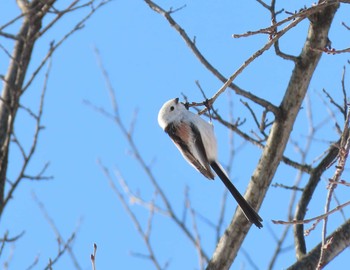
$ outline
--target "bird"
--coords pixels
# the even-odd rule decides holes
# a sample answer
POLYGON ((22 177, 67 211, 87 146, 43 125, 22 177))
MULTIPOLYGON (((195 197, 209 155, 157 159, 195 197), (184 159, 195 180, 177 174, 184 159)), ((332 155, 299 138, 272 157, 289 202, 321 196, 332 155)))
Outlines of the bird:
POLYGON ((158 124, 169 136, 187 162, 207 178, 213 180, 216 174, 221 180, 237 202, 248 221, 256 225, 259 229, 263 227, 262 222, 263 220, 244 198, 230 180, 226 172, 220 164, 217 157, 217 141, 214 133, 214 129, 212 123, 207 122, 198 115, 188 110, 184 103, 179 102, 179 98, 174 98, 164 103, 158 114, 158 124))

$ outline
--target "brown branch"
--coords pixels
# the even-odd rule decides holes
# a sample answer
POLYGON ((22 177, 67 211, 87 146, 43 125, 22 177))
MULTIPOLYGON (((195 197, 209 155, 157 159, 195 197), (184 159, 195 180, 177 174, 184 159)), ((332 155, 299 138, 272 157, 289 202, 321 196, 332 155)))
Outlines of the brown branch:
MULTIPOLYGON (((327 110, 330 118, 334 121, 334 123, 336 130, 339 135, 341 135, 342 132, 336 116, 332 109, 330 108, 329 104, 323 97, 323 96, 318 93, 318 95, 323 104, 327 110)), ((346 116, 346 112, 345 111, 344 119, 345 121, 346 116)))
MULTIPOLYGON (((283 36, 287 32, 294 27, 303 20, 303 18, 299 18, 294 21, 281 30, 272 38, 260 49, 253 54, 247 59, 245 61, 227 80, 224 84, 214 95, 209 102, 212 104, 218 97, 220 95, 225 91, 227 87, 231 86, 233 81, 247 66, 271 47, 275 42, 277 40, 283 36)), ((249 95, 249 96, 245 96, 250 99, 254 102, 264 107, 275 114, 275 117, 280 117, 280 113, 281 113, 280 109, 265 100, 253 95, 249 95)), ((238 95, 236 88, 234 89, 238 95)), ((244 97, 243 93, 240 94, 244 97)))
POLYGON ((13 24, 20 19, 26 15, 25 13, 21 13, 21 14, 15 17, 8 22, 1 26, 0 27, 0 31, 1 31, 9 26, 13 24))
POLYGON ((288 225, 305 224, 309 223, 313 221, 323 220, 327 218, 332 214, 333 214, 339 211, 345 207, 349 205, 350 205, 350 201, 346 202, 346 203, 339 205, 333 209, 328 211, 325 213, 309 219, 300 220, 296 220, 296 219, 290 221, 276 220, 272 220, 273 223, 276 224, 288 225))
POLYGON ((261 0, 255 0, 265 8, 269 10, 271 9, 271 7, 261 0))
POLYGON ((330 184, 335 185, 333 184, 338 185, 343 185, 349 187, 350 187, 350 183, 345 181, 346 180, 337 180, 329 179, 328 182, 329 180, 330 184))
MULTIPOLYGON (((248 103, 242 100, 240 100, 242 103, 249 111, 252 116, 255 123, 260 132, 263 135, 264 139, 262 140, 258 140, 261 141, 266 140, 267 136, 267 135, 264 130, 265 129, 264 124, 265 124, 264 120, 261 122, 259 122, 254 110, 252 109, 248 103)), ((263 120, 263 117, 262 118, 263 120)))
MULTIPOLYGON (((335 14, 340 4, 333 4, 320 11, 318 15, 309 26, 308 36, 298 60, 295 64, 290 80, 282 101, 279 107, 281 114, 277 115, 272 127, 267 141, 258 163, 249 183, 245 197, 248 201, 255 209, 259 209, 262 202, 283 156, 283 153, 287 144, 297 116, 309 86, 310 81, 319 61, 321 54, 313 51, 309 48, 318 47, 325 47, 328 41, 328 33, 335 14)), ((228 269, 235 258, 240 247, 248 232, 251 225, 246 220, 242 211, 236 211, 231 223, 220 240, 212 258, 208 265, 207 270, 228 269)), ((286 27, 290 27, 301 18, 298 18, 286 27)))
POLYGON ((90 258, 92 265, 92 270, 96 270, 96 259, 97 245, 98 244, 94 243, 93 248, 93 252, 90 256, 90 258))
MULTIPOLYGON (((70 11, 80 0, 74 0, 69 4, 67 8, 66 8, 62 11, 57 13, 57 16, 44 27, 41 31, 37 33, 37 38, 38 38, 44 34, 47 30, 51 29, 56 22, 64 15, 70 11)), ((53 6, 52 8, 54 8, 53 6)))
MULTIPOLYGON (((58 252, 56 255, 53 259, 49 259, 49 261, 44 270, 51 270, 53 269, 52 266, 59 261, 59 260, 65 253, 71 245, 74 240, 75 240, 76 234, 73 232, 69 238, 67 240, 64 246, 59 248, 58 252)), ((59 244, 58 242, 59 246, 61 246, 60 242, 59 244)))
POLYGON ((39 258, 40 258, 38 254, 34 259, 32 263, 25 269, 27 270, 31 270, 35 268, 39 262, 39 258))
POLYGON ((298 185, 288 186, 280 183, 276 183, 271 185, 273 187, 278 187, 283 188, 288 190, 299 191, 303 191, 304 189, 297 186, 298 185))
MULTIPOLYGON (((264 149, 265 146, 258 140, 255 139, 251 137, 239 129, 237 125, 226 121, 215 111, 214 110, 213 118, 226 127, 233 131, 245 140, 260 148, 260 149, 264 149)), ((305 164, 301 164, 292 160, 287 157, 283 156, 282 161, 286 164, 304 172, 309 173, 311 172, 312 168, 310 165, 305 164)))
MULTIPOLYGON (((246 37, 259 34, 275 34, 275 29, 279 26, 281 26, 286 23, 292 21, 301 20, 298 22, 300 22, 305 19, 318 12, 323 10, 323 9, 332 5, 336 5, 339 3, 335 2, 322 1, 322 2, 312 6, 313 7, 302 9, 296 13, 290 14, 292 15, 278 22, 272 24, 271 26, 257 30, 253 31, 249 31, 245 33, 241 34, 234 34, 233 37, 236 38, 246 37)), ((270 7, 269 10, 274 10, 274 9, 270 7)))
POLYGON ((291 227, 292 226, 286 225, 280 237, 277 241, 276 247, 274 252, 272 256, 267 269, 270 270, 274 269, 274 266, 278 256, 279 256, 282 250, 282 246, 287 237, 289 231, 291 227))
POLYGON ((344 116, 344 120, 346 117, 346 110, 342 107, 344 106, 339 105, 332 97, 324 88, 323 91, 326 95, 326 96, 329 100, 331 104, 333 104, 344 116))
MULTIPOLYGON (((137 218, 133 211, 131 209, 123 195, 116 186, 108 169, 102 164, 100 160, 98 160, 98 164, 108 181, 114 193, 115 193, 122 204, 122 205, 131 219, 136 228, 137 232, 139 233, 143 240, 146 246, 149 255, 143 256, 146 258, 150 259, 153 264, 154 264, 155 268, 159 270, 162 269, 158 260, 156 257, 150 241, 149 235, 143 230, 140 222, 137 218)), ((118 178, 122 178, 121 174, 118 178)))
MULTIPOLYGON (((118 107, 117 101, 114 90, 109 78, 108 74, 103 66, 100 56, 97 50, 95 50, 97 58, 99 59, 99 63, 107 86, 107 90, 110 96, 112 108, 114 114, 112 115, 101 108, 97 108, 93 106, 96 110, 114 121, 114 122, 120 130, 122 134, 125 138, 131 148, 131 152, 145 173, 148 179, 160 197, 165 206, 165 208, 172 220, 184 233, 194 245, 196 245, 196 241, 195 237, 181 220, 179 216, 174 211, 170 202, 152 172, 150 168, 146 163, 141 154, 135 142, 133 137, 129 135, 128 129, 121 120, 118 107)), ((202 256, 208 261, 208 257, 202 248, 201 252, 202 256)))
POLYGON ((256 263, 253 258, 252 254, 244 250, 246 249, 242 248, 241 247, 240 252, 242 252, 245 258, 248 262, 249 266, 254 270, 259 270, 259 268, 256 264, 256 263))
POLYGON ((344 119, 346 119, 346 112, 348 109, 348 102, 347 93, 345 85, 345 78, 346 70, 346 66, 344 66, 343 69, 341 81, 343 97, 343 101, 344 115, 344 119))
MULTIPOLYGON (((66 241, 65 241, 55 223, 55 222, 50 216, 46 209, 44 204, 40 201, 34 192, 32 192, 32 197, 34 201, 38 206, 44 217, 54 232, 59 245, 63 245, 70 256, 70 257, 75 268, 76 269, 80 270, 82 269, 78 262, 78 261, 71 247, 71 244, 67 245, 66 241)), ((79 229, 80 225, 81 222, 79 222, 77 227, 72 234, 72 235, 76 236, 79 229)))
MULTIPOLYGON (((332 244, 328 246, 324 256, 323 267, 331 261, 345 249, 350 245, 350 239, 348 236, 350 232, 350 220, 347 220, 344 224, 337 229, 330 235, 327 237, 326 242, 330 239, 332 239, 332 244)), ((287 270, 297 270, 301 269, 306 270, 312 270, 316 269, 320 256, 321 246, 322 248, 322 243, 320 243, 309 252, 309 253, 302 257, 298 260, 294 264, 287 268, 287 270)))
MULTIPOLYGON (((307 155, 311 147, 317 128, 314 127, 314 123, 310 99, 308 95, 306 95, 305 100, 306 113, 306 117, 308 121, 308 126, 309 126, 308 130, 307 139, 305 144, 302 149, 298 144, 297 151, 300 155, 300 163, 305 163, 306 161, 307 155)), ((298 191, 303 191, 304 189, 299 187, 303 176, 304 172, 300 170, 298 170, 294 184, 291 188, 293 190, 291 194, 290 202, 289 203, 287 216, 288 220, 292 219, 293 213, 298 191)), ((288 233, 292 226, 286 225, 284 230, 277 242, 276 248, 272 258, 269 265, 269 269, 272 269, 275 262, 279 254, 282 250, 282 246, 286 238, 288 233)), ((285 188, 290 188, 283 185, 281 186, 285 188)))
MULTIPOLYGON (((304 188, 304 190, 298 203, 295 211, 294 220, 304 220, 307 211, 307 207, 318 184, 321 178, 321 175, 328 169, 329 165, 333 163, 334 159, 338 156, 339 148, 335 145, 330 145, 329 149, 327 154, 311 172, 308 182, 304 188)), ((302 222, 301 224, 294 226, 294 237, 296 253, 297 258, 300 258, 306 254, 306 246, 304 236, 304 227, 302 222)))
MULTIPOLYGON (((22 88, 22 92, 26 91, 26 90, 31 84, 43 67, 57 49, 70 37, 76 32, 82 29, 87 20, 98 10, 106 4, 113 0, 104 0, 99 3, 95 8, 91 9, 89 13, 84 17, 68 32, 57 42, 56 43, 52 42, 48 51, 37 68, 33 72, 28 80, 22 88)), ((66 12, 61 12, 62 14, 66 14, 66 12)))
MULTIPOLYGON (((30 178, 30 176, 26 174, 27 167, 32 157, 35 153, 37 147, 39 135, 43 127, 41 125, 41 121, 43 113, 43 109, 46 91, 47 89, 47 84, 51 68, 51 63, 50 61, 47 71, 45 75, 43 87, 40 99, 40 102, 38 112, 34 118, 36 123, 35 130, 33 137, 32 144, 27 154, 26 154, 18 141, 16 140, 21 152, 23 156, 23 163, 19 173, 15 181, 10 185, 9 190, 6 195, 0 208, 0 215, 13 195, 14 192, 22 180, 26 178, 30 178)), ((43 179, 45 178, 42 174, 46 171, 47 166, 44 166, 43 170, 37 175, 37 179, 43 179)))
MULTIPOLYGON (((274 113, 275 115, 279 113, 279 109, 271 103, 249 92, 242 89, 236 85, 232 83, 235 77, 239 75, 243 71, 247 65, 264 52, 268 47, 274 43, 269 44, 265 49, 265 46, 260 50, 254 54, 228 79, 221 74, 215 67, 211 65, 198 49, 194 41, 191 40, 183 28, 180 27, 172 17, 170 13, 166 11, 152 1, 150 0, 144 0, 150 7, 151 9, 165 17, 169 23, 180 35, 184 40, 194 54, 203 65, 216 77, 224 84, 210 100, 209 98, 209 105, 212 105, 219 95, 228 87, 234 90, 236 94, 240 95, 249 99, 270 111, 274 113)), ((280 36, 285 33, 280 32, 280 36)))
POLYGON ((344 22, 342 22, 342 25, 348 30, 350 30, 350 27, 344 22))
MULTIPOLYGON (((35 151, 39 132, 42 128, 38 119, 36 129, 34 136, 33 142, 28 154, 24 154, 23 148, 14 135, 15 142, 18 146, 24 158, 24 162, 16 180, 10 184, 8 194, 4 194, 7 170, 10 140, 12 134, 14 134, 13 128, 18 108, 20 108, 20 98, 24 91, 29 87, 40 71, 51 58, 54 51, 71 35, 77 30, 81 28, 84 22, 101 6, 110 1, 108 0, 103 1, 86 16, 68 33, 55 45, 51 44, 49 51, 39 65, 30 76, 28 76, 27 71, 35 43, 40 36, 40 32, 42 29, 43 19, 51 9, 56 0, 41 1, 41 0, 26 1, 18 0, 17 3, 21 9, 22 15, 17 17, 0 28, 3 29, 12 24, 20 18, 23 18, 23 22, 18 34, 11 59, 7 73, 4 79, 4 84, 0 101, 0 216, 13 193, 23 178, 27 178, 35 180, 46 179, 42 175, 32 176, 25 174, 25 170, 29 162, 35 151), (29 77, 27 82, 24 81, 26 77, 29 77)), ((45 31, 53 26, 53 23, 46 25, 45 31)), ((47 82, 47 77, 48 73, 46 73, 45 83, 47 82)), ((78 1, 73 1, 73 4, 78 1)), ((42 110, 42 103, 40 108, 42 110)), ((43 101, 43 95, 41 101, 43 101)), ((41 112, 39 114, 41 118, 41 112)))
MULTIPOLYGON (((48 9, 56 1, 52 0, 43 2, 33 1, 28 4, 32 11, 23 17, 23 22, 18 34, 18 39, 15 44, 15 47, 7 73, 4 80, 4 84, 2 92, 2 98, 0 101, 0 179, 0 217, 7 201, 4 197, 4 192, 7 170, 10 138, 19 104, 19 100, 21 95, 21 90, 29 64, 34 45, 36 40, 35 36, 40 31, 42 18, 46 15, 48 9)), ((27 5, 20 6, 23 12, 26 12, 27 5)))
MULTIPOLYGON (((188 205, 189 209, 192 219, 193 230, 195 237, 196 240, 195 247, 198 253, 199 261, 199 269, 203 270, 204 268, 204 266, 207 261, 202 255, 202 247, 199 233, 196 220, 196 214, 190 203, 188 205)), ((189 200, 188 202, 190 202, 189 200)))
POLYGON ((332 55, 347 53, 349 53, 350 52, 350 48, 340 49, 336 50, 338 49, 332 48, 314 48, 315 51, 317 51, 332 55))
POLYGON ((161 206, 156 205, 154 201, 148 202, 141 198, 141 196, 134 194, 130 189, 124 178, 120 177, 119 178, 119 183, 123 190, 123 192, 128 196, 130 204, 137 204, 143 207, 149 211, 152 212, 156 211, 156 212, 165 216, 169 216, 169 213, 165 210, 160 207, 161 206))
POLYGON ((3 238, 0 239, 0 244, 1 242, 0 249, 0 257, 2 257, 5 246, 8 243, 15 242, 23 236, 25 232, 23 231, 19 234, 13 237, 8 237, 9 233, 7 230, 4 234, 3 238))
MULTIPOLYGON (((275 53, 280 57, 286 60, 290 60, 295 62, 297 61, 297 57, 285 53, 281 51, 279 43, 279 38, 274 44, 275 53)), ((271 2, 271 6, 270 10, 272 26, 277 24, 277 20, 276 18, 277 14, 275 10, 275 0, 272 0, 271 2)), ((273 34, 271 35, 275 35, 276 34, 278 30, 277 25, 273 30, 273 34)))
MULTIPOLYGON (((341 137, 339 154, 338 161, 335 172, 332 179, 334 182, 338 182, 340 179, 344 170, 350 149, 349 122, 350 124, 350 111, 349 111, 346 118, 342 135, 341 137)), ((328 215, 324 219, 322 231, 322 245, 321 252, 317 269, 321 269, 323 267, 325 254, 326 250, 326 244, 328 247, 326 240, 327 233, 328 215)), ((334 183, 330 183, 327 196, 325 208, 325 213, 329 213, 330 204, 334 190, 337 185, 334 183)))

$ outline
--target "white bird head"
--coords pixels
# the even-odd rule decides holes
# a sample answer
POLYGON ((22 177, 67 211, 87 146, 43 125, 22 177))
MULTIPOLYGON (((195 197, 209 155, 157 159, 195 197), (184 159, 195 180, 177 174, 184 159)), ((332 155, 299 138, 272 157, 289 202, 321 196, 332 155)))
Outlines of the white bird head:
POLYGON ((166 102, 161 108, 158 115, 158 122, 161 128, 164 130, 168 124, 174 121, 180 121, 184 111, 188 111, 183 103, 179 102, 179 98, 175 98, 166 102))

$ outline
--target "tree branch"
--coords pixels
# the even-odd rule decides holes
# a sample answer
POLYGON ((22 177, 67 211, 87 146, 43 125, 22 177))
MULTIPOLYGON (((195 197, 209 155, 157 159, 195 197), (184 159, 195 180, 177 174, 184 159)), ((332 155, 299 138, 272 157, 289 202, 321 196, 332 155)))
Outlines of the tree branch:
MULTIPOLYGON (((328 41, 328 32, 339 4, 334 4, 320 11, 309 27, 308 36, 298 60, 295 65, 290 81, 280 106, 281 114, 277 115, 270 132, 267 142, 257 166, 251 178, 245 197, 254 208, 258 209, 261 205, 282 157, 297 115, 309 85, 312 76, 315 70, 321 54, 312 50, 311 48, 321 48, 325 47, 328 41)), ((209 270, 224 270, 229 269, 251 225, 244 216, 241 210, 236 211, 231 223, 222 237, 207 268, 209 270)))
MULTIPOLYGON (((343 225, 334 231, 331 235, 326 238, 326 242, 327 241, 331 240, 332 244, 328 246, 323 258, 323 267, 329 263, 333 259, 349 246, 350 246, 350 236, 349 238, 350 230, 350 220, 347 220, 343 225)), ((315 270, 319 261, 321 249, 322 247, 322 243, 319 243, 316 247, 312 249, 309 253, 302 257, 294 264, 287 268, 289 270, 297 270, 301 269, 306 270, 315 270)))

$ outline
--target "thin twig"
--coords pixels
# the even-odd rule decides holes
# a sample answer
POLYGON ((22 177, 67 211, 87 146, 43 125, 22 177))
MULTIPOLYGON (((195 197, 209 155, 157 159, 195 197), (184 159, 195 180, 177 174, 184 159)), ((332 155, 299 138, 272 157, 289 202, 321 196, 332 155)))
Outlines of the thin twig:
MULTIPOLYGON (((131 149, 133 155, 139 164, 162 201, 168 214, 176 225, 181 229, 194 245, 196 245, 196 241, 195 237, 181 220, 179 216, 174 211, 170 202, 153 174, 150 167, 146 163, 141 154, 135 142, 133 137, 129 135, 128 128, 125 126, 120 117, 117 101, 114 89, 106 72, 103 72, 104 78, 106 80, 107 90, 110 96, 112 105, 113 115, 107 112, 103 108, 99 108, 98 111, 109 118, 113 120, 115 124, 119 127, 120 131, 127 141, 131 149)), ((202 248, 201 253, 202 255, 208 262, 209 258, 206 254, 202 248)), ((103 67, 102 60, 99 66, 103 67)), ((96 108, 95 105, 91 107, 96 108)), ((90 105, 87 101, 86 103, 90 105)), ((137 218, 135 217, 135 218, 137 222, 137 218)))
POLYGON ((259 34, 269 34, 267 35, 273 34, 276 28, 277 27, 291 21, 294 22, 298 20, 300 20, 299 22, 305 19, 321 10, 322 10, 327 7, 333 5, 337 4, 333 2, 324 1, 320 3, 309 8, 303 9, 296 13, 290 14, 292 15, 288 17, 276 23, 275 23, 268 27, 253 31, 249 31, 245 33, 241 34, 234 34, 233 37, 236 38, 246 37, 259 34))
POLYGON ((93 252, 90 256, 90 258, 92 265, 92 270, 96 270, 96 259, 97 245, 98 244, 94 243, 93 248, 93 252))
MULTIPOLYGON (((106 178, 107 178, 112 189, 122 204, 127 213, 130 217, 136 228, 138 233, 139 233, 143 240, 146 246, 149 255, 144 256, 151 260, 155 267, 155 268, 159 270, 162 269, 159 262, 155 255, 153 248, 150 242, 150 238, 148 238, 141 225, 139 221, 132 210, 131 209, 123 195, 116 186, 108 169, 104 166, 100 160, 98 160, 98 164, 100 167, 106 178)), ((117 176, 119 180, 123 178, 119 172, 117 176)))
MULTIPOLYGON (((277 115, 279 114, 279 108, 268 101, 256 96, 249 92, 242 89, 236 85, 231 82, 248 66, 248 64, 260 55, 271 46, 273 42, 269 43, 268 46, 265 46, 254 54, 248 59, 244 63, 232 76, 228 79, 221 74, 215 67, 211 65, 198 49, 195 43, 187 34, 182 27, 179 26, 169 13, 159 6, 150 0, 143 0, 148 4, 151 9, 165 17, 171 26, 178 32, 185 42, 190 48, 194 54, 204 66, 218 78, 224 84, 217 92, 213 97, 209 99, 207 103, 211 106, 221 93, 225 91, 227 87, 229 87, 234 90, 236 94, 240 95, 249 99, 277 115)), ((190 104, 192 106, 205 105, 203 101, 202 103, 198 103, 190 104)), ((280 35, 282 36, 287 29, 280 31, 280 35)))
MULTIPOLYGON (((69 254, 75 268, 76 269, 80 270, 82 269, 78 262, 78 261, 72 249, 70 244, 66 245, 67 244, 65 241, 56 225, 55 221, 51 218, 45 207, 45 206, 38 198, 34 192, 32 192, 32 197, 34 201, 38 206, 44 217, 48 223, 51 227, 55 234, 56 238, 60 245, 61 245, 65 246, 68 253, 69 254)), ((77 228, 74 230, 73 234, 76 235, 80 227, 80 222, 79 220, 77 228)))
POLYGON ((201 251, 202 247, 199 233, 196 220, 196 215, 194 210, 189 203, 189 209, 192 219, 193 231, 196 239, 196 243, 195 246, 198 253, 199 261, 199 266, 201 270, 203 270, 206 262, 205 258, 202 256, 202 252, 201 251))
MULTIPOLYGON (((36 119, 36 123, 35 130, 33 137, 32 144, 27 154, 22 153, 24 160, 20 171, 15 181, 12 183, 10 188, 4 199, 2 210, 5 208, 8 202, 12 197, 13 194, 17 187, 24 178, 28 178, 26 171, 29 163, 36 150, 36 148, 38 143, 38 139, 40 132, 42 129, 41 121, 43 113, 43 109, 48 80, 51 69, 51 60, 48 65, 47 71, 45 75, 43 86, 41 94, 39 107, 36 119)), ((43 177, 40 171, 39 176, 43 177)), ((23 149, 22 147, 22 151, 24 151, 23 149)), ((45 172, 45 166, 44 169, 45 172)))
MULTIPOLYGON (((334 174, 332 180, 336 182, 339 181, 342 174, 344 170, 350 149, 349 122, 350 124, 350 111, 348 111, 347 117, 344 126, 343 132, 341 138, 339 156, 338 163, 334 174)), ((322 245, 321 252, 318 264, 316 269, 321 269, 323 265, 323 262, 325 255, 329 242, 326 241, 327 234, 328 214, 324 219, 323 223, 322 232, 322 245)), ((325 213, 329 213, 330 204, 332 197, 336 184, 334 183, 330 183, 326 200, 325 209, 325 213)))
MULTIPOLYGON (((225 120, 215 111, 213 111, 213 118, 226 127, 232 130, 246 141, 251 143, 256 146, 263 150, 264 146, 264 145, 259 141, 253 138, 242 131, 240 130, 236 124, 233 124, 225 120)), ((301 164, 292 160, 285 156, 282 156, 282 161, 286 164, 293 167, 294 168, 301 170, 307 173, 310 173, 312 169, 311 165, 305 164, 301 164)))
POLYGON ((287 224, 305 224, 315 221, 323 219, 329 216, 334 213, 338 212, 339 211, 345 207, 349 205, 350 205, 350 201, 346 202, 346 203, 339 205, 333 209, 323 214, 309 219, 299 220, 294 220, 296 219, 289 221, 277 220, 273 220, 271 221, 275 224, 289 225, 287 224))
POLYGON ((29 87, 40 71, 53 54, 63 43, 77 31, 82 29, 87 20, 99 9, 107 3, 111 1, 112 0, 107 0, 101 2, 84 17, 68 32, 57 42, 52 42, 48 51, 37 68, 36 68, 22 88, 22 92, 23 92, 29 87))
POLYGON ((65 244, 62 248, 60 248, 58 252, 54 258, 55 259, 49 259, 49 261, 44 270, 51 270, 53 265, 58 262, 58 260, 62 257, 71 245, 74 240, 75 240, 76 234, 73 232, 69 238, 67 240, 65 244))

